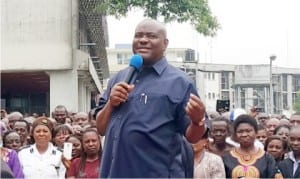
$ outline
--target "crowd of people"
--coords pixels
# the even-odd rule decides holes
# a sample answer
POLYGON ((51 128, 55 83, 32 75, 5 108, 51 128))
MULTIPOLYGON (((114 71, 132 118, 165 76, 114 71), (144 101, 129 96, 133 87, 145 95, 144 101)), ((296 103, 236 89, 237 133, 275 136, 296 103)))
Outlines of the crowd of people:
POLYGON ((110 79, 107 89, 101 97, 97 108, 88 112, 69 112, 65 106, 61 105, 56 106, 50 117, 37 115, 25 116, 17 111, 6 114, 4 109, 1 113, 1 177, 24 178, 140 178, 300 178, 300 113, 295 113, 288 118, 278 115, 270 115, 253 111, 247 112, 242 109, 235 109, 230 112, 219 113, 206 111, 204 105, 201 101, 193 82, 185 73, 176 68, 169 65, 164 55, 168 42, 166 30, 162 23, 148 19, 139 23, 135 31, 133 42, 133 52, 142 56, 144 61, 141 69, 135 71, 133 83, 128 84, 124 81, 130 69, 126 68, 110 79), (67 157, 65 145, 72 144, 71 158, 67 157))
MULTIPOLYGON (((246 112, 237 116, 232 120, 228 119, 229 114, 227 113, 208 115, 210 127, 198 142, 192 145, 194 161, 193 178, 238 178, 239 176, 261 178, 300 178, 300 169, 296 162, 300 160, 300 113, 293 114, 289 119, 285 118, 281 118, 277 115, 271 116, 264 113, 248 114, 246 112), (255 145, 256 142, 261 145, 255 145)), ((99 178, 100 166, 102 155, 102 146, 104 138, 98 132, 96 126, 96 121, 94 117, 84 112, 72 113, 71 115, 64 106, 58 105, 53 112, 53 118, 43 116, 35 117, 31 116, 25 117, 20 112, 14 112, 2 116, 1 123, 1 136, 3 143, 1 147, 2 170, 7 165, 13 177, 18 178, 99 178), (67 159, 62 155, 63 147, 65 142, 72 143, 72 159, 67 159)))
POLYGON ((102 152, 101 138, 95 126, 95 119, 89 117, 88 113, 84 112, 73 113, 69 113, 64 105, 58 105, 52 113, 52 118, 44 116, 24 116, 19 112, 13 112, 2 115, 1 124, 1 157, 3 162, 6 163, 14 179, 15 178, 97 178, 99 175, 99 169, 102 152), (64 143, 72 143, 72 152, 70 160, 63 156, 64 143))

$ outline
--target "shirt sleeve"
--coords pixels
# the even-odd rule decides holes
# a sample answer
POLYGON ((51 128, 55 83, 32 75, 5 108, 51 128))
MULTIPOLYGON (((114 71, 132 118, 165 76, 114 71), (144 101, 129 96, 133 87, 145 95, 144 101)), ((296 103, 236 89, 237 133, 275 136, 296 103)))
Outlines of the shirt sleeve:
POLYGON ((266 155, 267 165, 267 174, 266 178, 274 178, 276 173, 277 173, 276 167, 276 163, 273 157, 267 153, 264 155, 266 155))
POLYGON ((9 166, 11 169, 13 173, 15 178, 24 178, 24 176, 23 171, 21 166, 20 161, 17 154, 14 150, 11 150, 9 160, 11 160, 11 163, 9 164, 13 164, 9 166))
POLYGON ((117 76, 114 77, 110 80, 108 81, 107 88, 101 96, 99 100, 98 106, 99 107, 95 108, 94 116, 92 117, 96 118, 98 112, 103 109, 109 98, 111 90, 113 86, 116 83, 117 79, 116 81, 117 76))
POLYGON ((78 159, 74 159, 71 163, 70 167, 67 172, 67 177, 76 177, 77 176, 78 164, 78 159))
POLYGON ((211 164, 213 164, 213 166, 211 166, 212 169, 210 178, 225 178, 226 176, 225 171, 224 164, 222 160, 219 156, 212 156, 213 160, 211 164))
POLYGON ((179 125, 177 126, 180 126, 179 129, 181 133, 185 135, 186 133, 186 131, 191 121, 191 120, 187 114, 185 110, 185 108, 189 100, 190 96, 190 94, 195 94, 193 95, 199 96, 195 88, 192 84, 189 84, 189 85, 186 91, 185 92, 184 97, 179 106, 180 109, 177 109, 178 113, 178 119, 179 125))

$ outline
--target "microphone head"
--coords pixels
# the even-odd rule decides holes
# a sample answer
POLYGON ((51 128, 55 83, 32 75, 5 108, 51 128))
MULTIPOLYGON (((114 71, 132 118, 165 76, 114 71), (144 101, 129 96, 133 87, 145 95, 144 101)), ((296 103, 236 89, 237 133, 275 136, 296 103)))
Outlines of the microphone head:
POLYGON ((133 55, 130 61, 129 67, 130 66, 131 66, 135 68, 136 69, 140 69, 142 67, 143 63, 143 59, 141 55, 137 54, 133 55))

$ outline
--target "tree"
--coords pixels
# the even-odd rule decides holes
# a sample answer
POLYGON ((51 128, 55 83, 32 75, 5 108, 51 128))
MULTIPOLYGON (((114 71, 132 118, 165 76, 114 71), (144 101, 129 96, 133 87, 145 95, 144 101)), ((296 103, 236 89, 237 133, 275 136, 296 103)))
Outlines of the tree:
POLYGON ((293 108, 296 112, 300 112, 300 90, 297 94, 294 105, 293 104, 293 108))
POLYGON ((207 0, 103 0, 96 9, 106 15, 112 15, 118 18, 126 16, 129 11, 135 8, 139 8, 144 9, 144 16, 156 19, 159 17, 163 17, 165 22, 169 22, 176 21, 181 23, 186 22, 190 23, 198 32, 206 36, 215 36, 217 31, 220 27, 215 16, 213 16, 209 7, 207 0))

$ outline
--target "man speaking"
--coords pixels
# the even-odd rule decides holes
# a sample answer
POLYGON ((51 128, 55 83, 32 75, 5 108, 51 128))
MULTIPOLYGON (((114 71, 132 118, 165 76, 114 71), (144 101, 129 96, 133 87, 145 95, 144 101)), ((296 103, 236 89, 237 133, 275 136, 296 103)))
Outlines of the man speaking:
POLYGON ((204 117, 205 113, 205 108, 203 104, 197 96, 197 92, 192 82, 184 72, 168 64, 164 54, 168 44, 167 34, 164 25, 154 20, 148 19, 139 23, 136 28, 133 40, 133 54, 139 54, 143 59, 142 67, 136 70, 134 77, 131 83, 126 83, 125 81, 132 66, 121 71, 110 80, 106 91, 100 99, 99 108, 97 115, 97 128, 100 134, 106 136, 101 164, 100 177, 107 178, 170 178, 185 177, 184 166, 181 153, 181 146, 184 135, 191 144, 196 142, 201 138, 205 131, 204 117))

